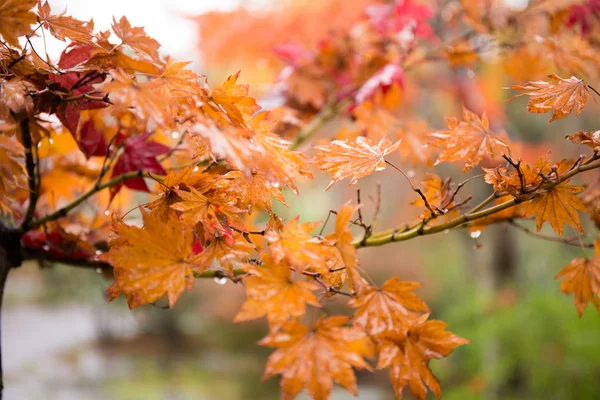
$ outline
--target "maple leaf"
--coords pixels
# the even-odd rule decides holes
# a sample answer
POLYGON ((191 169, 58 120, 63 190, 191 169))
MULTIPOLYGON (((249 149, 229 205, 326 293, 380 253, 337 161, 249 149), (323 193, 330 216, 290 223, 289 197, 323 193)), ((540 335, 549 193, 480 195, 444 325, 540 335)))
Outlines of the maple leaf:
POLYGON ((549 221, 551 226, 557 234, 562 236, 565 223, 581 233, 583 229, 577 210, 583 211, 587 211, 586 207, 580 199, 574 195, 581 192, 585 189, 579 186, 568 184, 564 182, 546 190, 529 202, 524 211, 524 217, 535 215, 537 231, 540 231, 545 221, 549 221))
POLYGON ((573 294, 575 305, 580 318, 590 302, 596 306, 600 312, 600 256, 600 242, 595 241, 596 254, 592 259, 582 258, 575 258, 560 271, 555 277, 555 279, 563 279, 560 286, 560 290, 568 295, 573 294))
POLYGON ((308 166, 306 157, 302 153, 294 151, 290 149, 290 142, 277 135, 272 132, 274 124, 264 121, 268 113, 260 113, 249 122, 251 127, 254 131, 254 135, 253 140, 262 147, 265 155, 267 155, 263 172, 275 180, 279 181, 280 186, 285 185, 297 195, 298 191, 295 180, 298 175, 312 180, 313 176, 308 166))
POLYGON ((24 161, 24 148, 19 142, 4 135, 0 134, 0 175, 3 179, 0 179, 0 209, 1 213, 6 213, 10 211, 14 211, 15 201, 18 190, 25 190, 27 187, 27 179, 23 165, 24 161))
MULTIPOLYGON (((128 172, 135 171, 142 171, 164 175, 166 174, 156 157, 169 151, 169 147, 153 141, 147 140, 151 134, 145 133, 128 139, 121 154, 118 158, 112 172, 112 177, 116 177, 128 172)), ((143 178, 141 177, 125 180, 124 185, 130 189, 149 192, 149 190, 143 178)), ((118 184, 110 188, 111 198, 115 196, 124 184, 118 184)))
POLYGON ((233 276, 233 269, 236 263, 242 263, 248 260, 250 254, 255 250, 255 246, 247 241, 245 237, 239 233, 235 233, 233 237, 225 236, 218 236, 213 238, 210 242, 199 254, 197 258, 200 263, 204 265, 210 265, 213 260, 217 260, 221 268, 222 268, 233 276))
POLYGON ((130 308, 134 308, 143 304, 154 302, 166 294, 169 301, 169 306, 173 307, 184 288, 190 289, 194 280, 193 271, 202 272, 209 266, 199 264, 192 251, 194 239, 192 231, 188 229, 176 218, 169 219, 168 224, 142 210, 144 228, 126 225, 123 221, 116 221, 113 228, 116 236, 111 242, 109 252, 103 255, 103 260, 109 262, 114 268, 115 283, 107 290, 111 301, 122 293, 126 296, 130 308))
POLYGON ((300 272, 309 268, 316 272, 325 274, 329 272, 329 268, 326 263, 331 259, 335 257, 335 249, 318 238, 310 235, 310 232, 320 225, 320 222, 315 222, 299 223, 299 216, 286 223, 280 233, 271 230, 265 233, 265 237, 269 243, 274 261, 278 263, 285 259, 294 268, 300 272))
POLYGON ((31 33, 30 26, 37 22, 37 16, 30 10, 37 4, 38 0, 2 0, 0 3, 0 34, 8 44, 19 49, 20 46, 18 38, 31 33))
POLYGON ((575 114, 578 115, 583 109, 591 93, 584 81, 573 76, 568 79, 561 78, 555 74, 548 75, 550 82, 542 81, 529 82, 522 86, 514 86, 510 89, 526 92, 517 95, 510 100, 525 95, 530 96, 528 104, 528 111, 532 113, 545 113, 550 111, 554 111, 549 122, 565 117, 575 109, 575 114))
POLYGON ((239 198, 244 208, 248 209, 250 214, 254 206, 258 206, 270 211, 272 203, 271 196, 283 204, 287 205, 280 186, 268 181, 267 177, 260 172, 252 173, 248 175, 240 171, 231 171, 222 176, 224 180, 228 180, 229 191, 239 198))
MULTIPOLYGON (((521 175, 523 180, 521 184, 521 178, 516 170, 512 169, 509 173, 505 167, 499 167, 490 169, 482 168, 486 172, 485 179, 486 183, 491 184, 497 192, 507 191, 514 196, 521 194, 523 189, 527 190, 531 190, 538 187, 542 183, 543 179, 541 175, 547 175, 551 172, 552 164, 549 152, 545 156, 538 158, 532 166, 524 162, 520 164, 521 175)), ((562 161, 559 163, 562 169, 566 163, 562 161)))
POLYGON ((42 229, 28 231, 23 235, 22 242, 24 247, 31 251, 35 252, 48 258, 56 257, 73 261, 79 260, 83 261, 96 260, 95 246, 83 237, 66 231, 64 227, 56 223, 52 223, 42 229))
POLYGON ((248 265, 244 267, 248 275, 243 278, 246 289, 246 300, 241 309, 235 317, 233 322, 240 322, 259 318, 266 315, 270 325, 278 325, 284 323, 292 317, 299 317, 305 314, 307 304, 318 308, 320 305, 313 291, 319 288, 315 283, 302 280, 293 280, 289 264, 284 261, 277 263, 268 255, 261 256, 262 264, 261 266, 248 265))
POLYGON ((20 77, 16 77, 9 80, 0 80, 0 100, 3 106, 5 106, 13 113, 20 115, 26 114, 28 115, 32 115, 34 111, 34 104, 30 92, 36 91, 35 85, 31 82, 20 77))
POLYGON ((474 113, 463 106, 462 115, 462 120, 452 117, 446 119, 449 130, 437 132, 431 135, 435 140, 430 144, 441 149, 436 165, 442 162, 448 162, 465 161, 464 172, 480 164, 485 156, 495 158, 508 149, 507 144, 496 135, 490 131, 489 121, 485 113, 480 118, 474 113))
POLYGON ((408 385, 412 393, 417 400, 425 400, 427 395, 427 386, 439 399, 442 395, 439 382, 427 365, 432 358, 438 359, 446 357, 458 346, 471 342, 444 330, 448 325, 442 321, 428 320, 429 314, 424 314, 414 321, 405 340, 401 343, 386 340, 379 349, 379 358, 377 369, 390 368, 389 375, 397 398, 402 398, 404 388, 408 385))
POLYGON ((358 292, 362 288, 368 285, 364 278, 360 274, 358 270, 358 260, 356 249, 352 242, 353 238, 349 227, 352 217, 359 206, 352 206, 349 201, 341 207, 337 212, 336 217, 335 232, 327 236, 326 239, 335 245, 338 250, 340 255, 341 263, 345 268, 323 276, 322 280, 338 290, 345 283, 346 279, 350 278, 350 284, 354 292, 358 292))
POLYGON ((345 178, 351 178, 350 184, 355 184, 360 179, 376 171, 380 171, 385 169, 386 161, 384 157, 389 154, 398 149, 400 145, 400 140, 393 144, 387 137, 383 138, 376 146, 369 138, 359 137, 354 141, 345 141, 335 140, 328 144, 315 146, 317 154, 312 161, 318 168, 331 174, 331 181, 326 190, 327 190, 335 183, 345 178))
POLYGON ((403 160, 407 160, 411 162, 413 166, 422 165, 426 165, 431 166, 433 163, 433 150, 427 142, 431 133, 431 130, 425 121, 419 121, 409 120, 400 128, 396 132, 396 138, 402 141, 399 150, 403 160))
POLYGON ((66 10, 62 13, 58 15, 52 15, 50 6, 47 0, 43 5, 41 1, 38 4, 38 15, 45 29, 48 29, 51 34, 56 38, 64 42, 67 37, 75 42, 90 44, 92 44, 93 35, 89 25, 93 26, 93 22, 86 23, 86 22, 78 20, 70 16, 65 16, 66 10))
POLYGON ((397 277, 393 277, 384 283, 381 288, 371 286, 363 288, 348 302, 349 306, 356 308, 353 324, 362 328, 373 338, 382 339, 389 337, 401 338, 405 336, 408 330, 412 316, 411 310, 416 311, 429 312, 427 305, 416 295, 412 291, 421 286, 419 283, 401 280, 397 277))
POLYGON ((590 132, 585 132, 580 130, 572 134, 565 137, 574 143, 587 145, 593 149, 598 149, 600 146, 600 131, 590 132))
POLYGON ((158 52, 160 45, 155 39, 148 37, 143 27, 132 27, 127 18, 124 16, 117 22, 113 16, 112 29, 116 36, 120 39, 122 44, 127 46, 140 57, 146 57, 156 61, 160 59, 158 52))
POLYGON ((187 190, 199 181, 199 176, 194 173, 194 166, 192 166, 178 171, 173 169, 169 171, 159 188, 159 198, 147 204, 147 208, 151 210, 151 214, 159 217, 162 221, 166 222, 171 211, 170 206, 173 204, 182 200, 180 196, 177 193, 178 189, 187 190))
POLYGON ((109 93, 111 101, 115 106, 128 110, 132 109, 140 121, 154 120, 159 126, 168 125, 175 117, 171 114, 172 98, 168 96, 157 96, 157 88, 154 81, 146 82, 139 82, 133 77, 129 75, 122 70, 117 69, 110 72, 113 80, 102 85, 100 90, 109 93))
POLYGON ((356 93, 355 98, 356 103, 361 103, 370 98, 374 97, 377 92, 380 92, 384 94, 392 87, 400 88, 404 86, 404 72, 401 66, 394 63, 389 63, 367 80, 356 93))
MULTIPOLYGON (((237 80, 241 71, 238 71, 236 74, 229 76, 222 86, 213 90, 210 97, 211 101, 207 101, 203 108, 204 110, 217 117, 224 112, 227 117, 228 121, 237 126, 241 127, 245 126, 245 121, 254 113, 260 110, 261 108, 252 97, 248 97, 249 85, 241 85, 237 84, 237 80)), ((220 119, 227 122, 222 116, 220 119)))
POLYGON ((239 217, 237 214, 246 212, 246 210, 240 209, 234 206, 231 201, 207 196, 194 188, 190 187, 189 191, 179 190, 176 192, 182 200, 171 205, 171 208, 181 213, 183 218, 188 224, 193 225, 201 223, 205 233, 205 239, 211 239, 216 236, 217 231, 220 235, 232 237, 232 232, 230 226, 237 226, 243 229, 243 224, 239 221, 239 217))
POLYGON ((283 399, 290 400, 296 397, 304 388, 309 396, 315 400, 327 400, 335 382, 357 396, 356 378, 352 368, 372 370, 363 358, 372 356, 372 343, 363 331, 356 328, 342 326, 349 320, 345 316, 334 316, 326 318, 321 318, 312 329, 308 326, 296 321, 285 323, 281 329, 270 333, 258 343, 262 345, 278 349, 269 357, 265 370, 265 380, 280 373, 283 399))
MULTIPOLYGON (((441 210, 446 210, 453 207, 455 205, 452 199, 452 193, 448 180, 442 180, 437 174, 427 173, 421 182, 424 187, 423 193, 426 198, 429 205, 437 208, 441 210)), ((452 219, 457 216, 458 210, 453 210, 444 214, 446 220, 452 219)), ((424 199, 420 198, 410 203, 410 204, 420 207, 425 207, 424 199)), ((430 209, 426 209, 419 217, 421 219, 427 219, 432 215, 430 209)))

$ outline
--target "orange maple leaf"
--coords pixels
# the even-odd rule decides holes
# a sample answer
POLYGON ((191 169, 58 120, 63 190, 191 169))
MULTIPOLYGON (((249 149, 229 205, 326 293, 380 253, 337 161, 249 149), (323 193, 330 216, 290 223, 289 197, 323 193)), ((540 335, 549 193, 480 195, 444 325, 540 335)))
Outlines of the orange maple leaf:
POLYGON ((121 44, 129 47, 136 55, 156 61, 160 60, 158 52, 160 45, 155 39, 148 37, 143 27, 132 27, 127 18, 124 16, 118 21, 113 17, 112 29, 116 36, 121 40, 121 44))
POLYGON ((223 269, 233 276, 233 269, 236 264, 246 263, 251 253, 255 251, 255 246, 247 241, 242 234, 236 233, 230 238, 226 236, 218 236, 211 240, 210 242, 197 257, 198 262, 203 265, 211 265, 212 261, 216 260, 223 269))
POLYGON ((595 255, 592 259, 582 258, 575 258, 556 275, 555 279, 564 279, 561 283, 560 290, 568 295, 573 294, 575 305, 580 318, 590 302, 600 310, 600 241, 595 241, 595 255))
POLYGON ((265 233, 265 237, 269 243, 273 258, 278 263, 285 259, 294 268, 300 272, 309 268, 313 271, 324 274, 329 273, 328 261, 336 258, 336 254, 335 248, 326 243, 322 240, 310 234, 321 222, 315 222, 299 223, 299 216, 285 224, 280 233, 272 230, 265 233))
POLYGON ((41 1, 38 4, 38 15, 45 28, 56 38, 64 42, 66 38, 68 38, 76 42, 92 44, 93 32, 89 25, 93 26, 93 22, 88 23, 83 21, 78 20, 70 16, 65 16, 66 10, 62 13, 54 16, 47 0, 43 5, 41 1))
POLYGON ((489 157, 494 158, 507 151, 508 147, 506 143, 490 130, 489 121, 485 113, 480 117, 476 114, 463 106, 462 115, 462 120, 452 117, 446 119, 449 130, 437 132, 430 135, 435 139, 431 144, 441 149, 436 165, 442 162, 450 162, 465 161, 464 172, 480 164, 484 157, 489 157))
POLYGON ((249 86, 237 84, 237 80, 241 71, 238 71, 236 74, 229 76, 222 86, 213 90, 210 96, 202 107, 203 110, 212 116, 226 124, 231 123, 236 126, 245 127, 246 121, 250 118, 252 114, 260 110, 261 108, 252 97, 248 96, 249 86))
POLYGON ((296 321, 286 323, 278 330, 270 333, 259 342, 261 345, 278 349, 269 358, 265 370, 265 380, 280 373, 283 399, 290 400, 296 397, 304 388, 309 396, 315 400, 325 400, 329 398, 334 382, 343 387, 351 393, 357 396, 357 386, 353 368, 372 370, 363 358, 372 356, 373 352, 372 343, 362 330, 352 327, 343 326, 348 322, 349 318, 344 316, 333 316, 326 318, 321 318, 313 328, 296 321))
POLYGON ((354 292, 358 291, 362 288, 368 285, 364 278, 360 274, 358 270, 358 259, 356 249, 352 242, 353 238, 349 226, 353 215, 360 206, 352 206, 349 201, 341 207, 337 212, 336 217, 335 232, 327 236, 326 239, 335 245, 339 252, 341 263, 335 263, 333 269, 337 269, 339 264, 345 268, 322 276, 323 281, 338 290, 345 283, 348 278, 350 279, 350 284, 354 292))
POLYGON ((349 306, 356 308, 353 323, 357 326, 363 328, 372 337, 380 340, 388 337, 401 338, 405 336, 408 330, 413 313, 409 310, 429 312, 427 305, 416 295, 412 291, 421 286, 418 282, 404 281, 397 277, 392 277, 380 288, 369 286, 360 291, 348 302, 349 306))
POLYGON ((574 143, 587 145, 593 149, 598 149, 600 146, 600 131, 590 132, 585 132, 580 130, 572 134, 565 137, 574 143))
POLYGON ((266 120, 267 113, 260 113, 249 122, 250 126, 254 131, 254 135, 253 140, 262 147, 264 156, 265 168, 261 171, 281 186, 286 186, 296 194, 298 194, 298 190, 296 184, 296 177, 300 176, 311 179, 314 178, 309 168, 306 157, 301 153, 290 149, 290 142, 273 133, 274 124, 266 120))
POLYGON ((254 206, 258 206, 270 211, 272 204, 272 197, 281 202, 282 204, 287 205, 280 185, 275 185, 271 182, 269 182, 267 177, 261 172, 246 174, 240 171, 231 171, 223 176, 223 180, 228 180, 228 191, 240 200, 242 206, 251 213, 254 206))
POLYGON ((15 139, 14 140, 4 135, 0 134, 0 175, 3 179, 0 179, 0 213, 15 212, 15 201, 17 196, 17 192, 26 190, 27 186, 27 178, 24 166, 24 150, 22 145, 15 139))
POLYGON ((552 73, 549 77, 550 82, 542 81, 529 82, 522 86, 513 86, 512 90, 526 91, 517 95, 509 100, 525 95, 530 96, 528 104, 528 111, 532 113, 545 113, 550 111, 554 111, 549 122, 565 117, 575 109, 576 116, 582 111, 591 93, 588 87, 583 81, 573 76, 567 79, 564 79, 552 73))
MULTIPOLYGON (((486 183, 491 184, 497 192, 507 191, 514 196, 521 194, 523 189, 528 190, 532 190, 537 187, 542 183, 543 179, 541 175, 547 175, 551 172, 552 164, 550 157, 550 152, 544 156, 537 159, 535 163, 531 166, 526 163, 521 163, 519 167, 521 171, 522 183, 518 172, 514 169, 509 172, 503 167, 498 167, 489 169, 483 168, 486 173, 485 178, 486 183)), ((557 165, 561 171, 566 165, 566 161, 562 160, 557 165)))
POLYGON ((178 170, 170 170, 159 187, 160 192, 157 199, 147 204, 147 208, 151 210, 151 214, 157 216, 162 220, 166 222, 171 211, 170 207, 174 204, 182 200, 182 199, 177 193, 178 190, 187 190, 198 182, 202 178, 202 174, 194 174, 194 166, 177 171, 178 170))
POLYGON ((38 0, 4 0, 0 2, 0 34, 9 45, 20 48, 18 37, 31 33, 30 26, 37 22, 37 17, 31 10, 38 2, 38 0))
POLYGON ((542 194, 536 197, 529 202, 524 211, 524 217, 535 215, 537 231, 540 231, 545 221, 549 221, 551 226, 557 234, 562 236, 565 223, 581 233, 583 229, 577 210, 588 212, 582 201, 574 195, 583 191, 583 187, 568 184, 564 182, 549 189, 543 191, 542 194))
POLYGON ((132 110, 138 118, 140 122, 145 122, 152 120, 161 126, 170 124, 175 117, 171 112, 172 100, 169 96, 157 96, 156 90, 156 86, 153 81, 147 82, 139 82, 123 70, 111 70, 112 81, 103 84, 100 90, 109 94, 112 103, 117 107, 127 110, 132 110))
MULTIPOLYGON (((446 210, 452 208, 455 204, 452 198, 452 192, 450 189, 450 185, 448 180, 442 180, 438 175, 431 173, 427 173, 421 182, 424 187, 423 193, 427 200, 430 206, 435 207, 441 210, 446 210)), ((444 218, 448 220, 452 219, 458 215, 458 210, 454 209, 444 214, 444 218)), ((421 207, 425 207, 425 201, 421 198, 419 198, 409 204, 421 207)), ((431 216, 431 211, 426 208, 419 218, 424 220, 431 216)))
POLYGON ((355 184, 360 179, 376 171, 380 171, 385 169, 386 161, 384 157, 389 154, 398 149, 400 145, 400 140, 393 144, 387 137, 383 138, 376 146, 369 138, 363 137, 358 137, 355 141, 344 140, 346 141, 335 140, 328 144, 315 146, 317 153, 313 160, 313 162, 318 168, 331 174, 331 181, 326 190, 327 190, 335 183, 346 178, 351 178, 350 184, 355 184))
POLYGON ((179 222, 178 218, 170 218, 168 224, 142 210, 144 228, 126 225, 123 221, 116 221, 113 228, 116 236, 112 241, 109 252, 103 255, 103 260, 109 262, 114 268, 115 283, 107 290, 111 300, 123 293, 126 297, 130 308, 134 308, 143 304, 154 302, 166 294, 169 301, 169 306, 173 307, 184 288, 190 289, 194 280, 193 271, 202 272, 210 266, 199 264, 192 251, 192 246, 194 239, 192 231, 179 222))
POLYGON ((379 349, 379 358, 377 369, 390 368, 389 375, 397 398, 401 399, 404 389, 407 385, 417 400, 425 400, 427 395, 427 386, 439 399, 441 395, 440 383, 429 368, 428 364, 431 359, 440 359, 448 356, 456 347, 471 342, 444 330, 448 324, 437 320, 428 320, 429 314, 424 314, 414 321, 405 340, 400 343, 386 340, 379 349))
POLYGON ((266 315, 270 325, 278 325, 284 323, 292 317, 299 317, 305 314, 307 304, 317 307, 321 307, 313 291, 319 288, 316 284, 303 280, 292 280, 292 275, 289 264, 284 261, 278 263, 274 262, 271 256, 263 255, 261 266, 248 265, 244 267, 248 275, 243 278, 246 289, 246 300, 238 314, 234 317, 234 322, 240 322, 259 318, 266 315))
POLYGON ((238 214, 247 212, 246 210, 240 209, 233 205, 231 200, 220 199, 208 196, 189 186, 189 191, 179 190, 176 192, 182 200, 171 205, 171 208, 181 213, 182 217, 188 224, 193 225, 201 223, 205 233, 205 239, 211 239, 218 233, 225 236, 231 236, 231 230, 230 226, 243 227, 239 218, 238 214))

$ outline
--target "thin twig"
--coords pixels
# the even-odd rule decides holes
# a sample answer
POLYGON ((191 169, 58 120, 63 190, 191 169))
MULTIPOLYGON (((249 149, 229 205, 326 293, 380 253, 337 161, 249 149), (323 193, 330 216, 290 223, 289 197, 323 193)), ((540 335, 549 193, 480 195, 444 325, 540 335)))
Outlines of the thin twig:
MULTIPOLYGON (((531 236, 541 239, 549 241, 557 242, 579 247, 581 238, 580 236, 566 237, 551 236, 535 232, 511 219, 508 223, 512 226, 518 229, 531 236)), ((582 246, 588 248, 594 248, 594 243, 585 244, 581 243, 582 246)))
POLYGON ((420 188, 415 187, 415 186, 410 178, 404 171, 397 167, 389 161, 385 160, 386 163, 398 171, 406 178, 410 185, 413 191, 417 193, 422 199, 426 208, 429 210, 432 215, 436 215, 440 210, 434 210, 423 193, 420 188))

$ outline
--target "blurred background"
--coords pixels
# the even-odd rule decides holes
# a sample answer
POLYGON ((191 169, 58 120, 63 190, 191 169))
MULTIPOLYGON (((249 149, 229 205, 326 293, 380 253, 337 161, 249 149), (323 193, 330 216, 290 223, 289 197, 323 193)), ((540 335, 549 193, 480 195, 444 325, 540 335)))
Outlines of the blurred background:
MULTIPOLYGON (((234 325, 231 321, 243 301, 243 287, 227 281, 197 280, 192 291, 182 296, 173 310, 145 306, 130 312, 122 298, 108 304, 104 294, 111 280, 91 270, 58 265, 41 267, 33 262, 11 272, 5 295, 2 339, 6 399, 258 399, 279 399, 277 379, 260 382, 268 350, 255 344, 268 331, 264 321, 234 325)), ((459 348, 447 359, 430 363, 441 381, 444 399, 600 399, 600 315, 591 307, 579 319, 571 298, 561 293, 554 275, 574 257, 582 256, 580 248, 542 241, 505 225, 470 232, 464 229, 382 247, 359 250, 360 262, 375 282, 381 283, 392 275, 425 283, 419 292, 432 309, 432 318, 445 320, 452 332, 473 342, 459 348)), ((363 12, 366 1, 323 0, 247 1, 225 0, 104 0, 100 1, 50 0, 53 11, 67 8, 68 14, 81 19, 94 18, 97 29, 108 29, 112 16, 126 15, 134 26, 141 26, 162 44, 163 54, 189 61, 214 84, 242 69, 240 82, 251 84, 252 92, 266 108, 278 99, 273 94, 282 64, 270 49, 293 40, 309 48, 330 32, 350 26, 363 12)), ((524 101, 504 103, 509 94, 503 88, 515 83, 515 76, 524 72, 490 55, 472 69, 464 67, 451 70, 433 64, 404 79, 422 87, 419 96, 410 99, 431 127, 444 128, 444 115, 458 115, 460 108, 459 91, 470 93, 463 98, 475 112, 486 111, 492 121, 508 130, 510 138, 522 142, 519 149, 523 158, 534 159, 551 149, 555 158, 576 156, 585 149, 560 145, 564 136, 578 130, 597 130, 597 104, 577 118, 567 118, 548 125, 548 116, 527 114, 524 101)), ((318 173, 314 181, 301 181, 300 196, 286 195, 289 206, 276 209, 277 214, 286 219, 300 214, 305 221, 325 220, 327 212, 356 197, 356 188, 341 184, 326 193, 327 177, 318 173)), ((398 173, 389 169, 360 182, 364 200, 375 194, 378 183, 382 185, 382 211, 378 228, 388 228, 413 219, 420 210, 407 204, 416 199, 398 173)), ((375 374, 359 374, 359 399, 390 399, 394 396, 385 371, 375 374)), ((480 183, 467 187, 476 199, 486 197, 490 190, 480 183)), ((526 80, 543 77, 548 70, 530 63, 526 80)), ((49 40, 46 48, 51 57, 58 57, 65 44, 49 40)), ((440 166, 437 171, 442 177, 462 175, 457 167, 440 166)), ((332 138, 340 124, 333 120, 319 135, 332 138)), ((332 399, 351 398, 347 392, 335 389, 332 399)), ((594 238, 596 228, 587 222, 588 237, 594 238)), ((368 221, 372 208, 367 199, 364 213, 368 221)), ((515 7, 522 7, 527 1, 505 1, 515 7)), ((424 172, 409 170, 410 174, 421 178, 424 172)))

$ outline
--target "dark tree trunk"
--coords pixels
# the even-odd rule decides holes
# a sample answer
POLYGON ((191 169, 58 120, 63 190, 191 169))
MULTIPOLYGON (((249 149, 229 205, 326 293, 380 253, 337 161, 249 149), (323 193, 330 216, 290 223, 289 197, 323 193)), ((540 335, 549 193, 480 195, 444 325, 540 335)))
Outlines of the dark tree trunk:
POLYGON ((8 228, 0 224, 0 400, 3 398, 4 379, 2 364, 2 340, 1 336, 2 308, 2 304, 6 282, 10 269, 21 265, 22 260, 20 240, 21 235, 19 231, 13 228, 8 228))
POLYGON ((9 271, 11 267, 8 258, 8 252, 4 247, 0 247, 0 399, 2 399, 2 395, 4 386, 3 372, 2 363, 2 336, 1 332, 2 312, 2 303, 7 276, 9 271))

